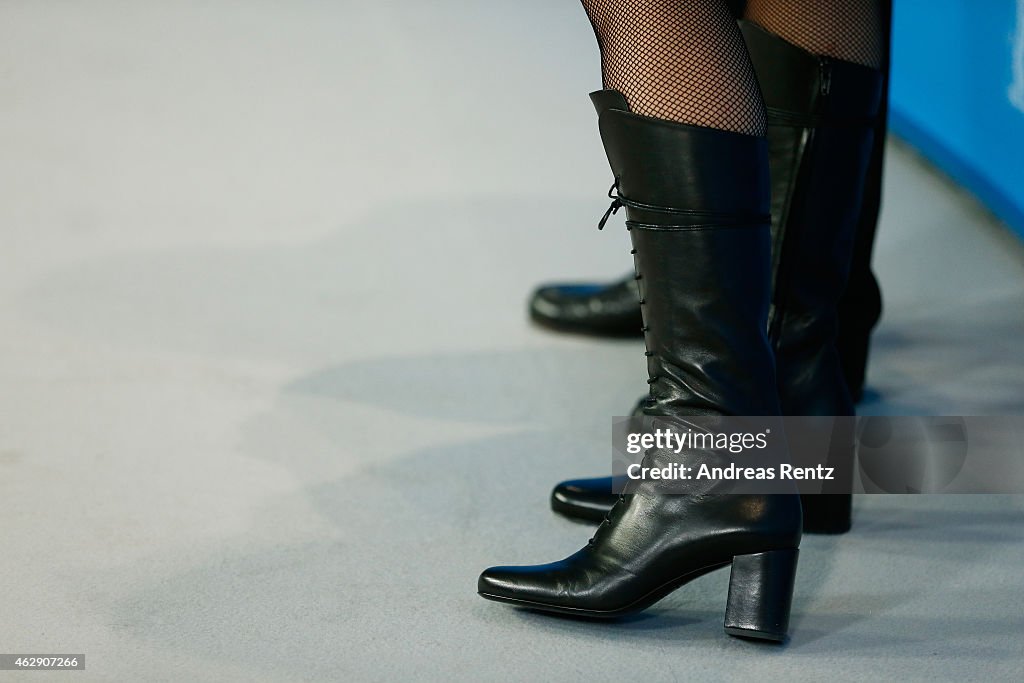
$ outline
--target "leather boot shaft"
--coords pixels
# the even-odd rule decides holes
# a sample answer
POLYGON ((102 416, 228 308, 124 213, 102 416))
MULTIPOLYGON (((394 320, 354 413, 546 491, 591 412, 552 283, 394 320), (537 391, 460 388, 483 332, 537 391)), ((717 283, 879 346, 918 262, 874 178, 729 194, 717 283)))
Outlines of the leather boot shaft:
POLYGON ((619 93, 602 90, 592 96, 598 111, 600 130, 618 191, 616 203, 624 206, 632 242, 643 316, 651 390, 647 413, 654 415, 732 414, 747 415, 773 415, 778 413, 772 352, 766 336, 770 280, 769 186, 766 142, 757 137, 653 119, 632 114, 619 93))
POLYGON ((844 61, 816 56, 746 21, 740 24, 764 95, 768 113, 772 199, 773 286, 769 334, 775 348, 779 389, 784 415, 853 415, 853 406, 837 351, 838 305, 847 285, 855 236, 883 89, 882 71, 844 61))

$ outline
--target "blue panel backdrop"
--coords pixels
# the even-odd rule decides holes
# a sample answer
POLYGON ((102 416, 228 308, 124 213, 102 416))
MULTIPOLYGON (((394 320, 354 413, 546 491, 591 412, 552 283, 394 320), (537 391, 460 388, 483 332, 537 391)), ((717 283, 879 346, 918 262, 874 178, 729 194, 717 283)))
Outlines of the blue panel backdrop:
POLYGON ((975 195, 1024 240, 1024 72, 1024 0, 894 0, 893 61, 890 122, 894 133, 902 137, 975 195))

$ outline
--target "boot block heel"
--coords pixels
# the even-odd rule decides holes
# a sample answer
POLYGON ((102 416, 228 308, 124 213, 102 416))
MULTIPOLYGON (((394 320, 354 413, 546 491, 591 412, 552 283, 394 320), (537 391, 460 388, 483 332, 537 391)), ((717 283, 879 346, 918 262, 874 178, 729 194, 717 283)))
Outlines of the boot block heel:
POLYGON ((798 549, 790 549, 737 556, 733 558, 724 627, 727 634, 740 637, 776 641, 784 640, 787 633, 798 555, 798 549))

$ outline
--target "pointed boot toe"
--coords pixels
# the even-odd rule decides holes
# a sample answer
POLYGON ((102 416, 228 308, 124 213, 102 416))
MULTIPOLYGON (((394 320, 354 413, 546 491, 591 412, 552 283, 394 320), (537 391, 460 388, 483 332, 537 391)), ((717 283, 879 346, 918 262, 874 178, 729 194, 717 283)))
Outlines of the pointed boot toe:
POLYGON ((498 566, 489 568, 483 571, 478 580, 478 594, 486 599, 515 604, 524 607, 543 609, 550 609, 557 604, 557 586, 561 584, 558 578, 561 563, 529 566, 498 566))
POLYGON ((504 566, 486 568, 480 575, 478 581, 478 594, 485 598, 500 601, 512 599, 516 596, 516 591, 518 572, 516 567, 504 566))

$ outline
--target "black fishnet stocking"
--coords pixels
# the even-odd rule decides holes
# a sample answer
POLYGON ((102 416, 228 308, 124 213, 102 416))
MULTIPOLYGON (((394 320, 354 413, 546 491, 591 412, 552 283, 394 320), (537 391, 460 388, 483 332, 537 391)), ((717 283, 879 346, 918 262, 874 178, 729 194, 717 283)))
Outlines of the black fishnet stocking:
POLYGON ((883 19, 879 0, 748 0, 744 18, 814 54, 831 57, 875 68, 881 68, 884 55, 884 30, 883 19))
POLYGON ((601 51, 603 87, 621 91, 635 113, 662 119, 754 135, 765 135, 765 111, 758 84, 734 17, 724 0, 581 0, 594 28, 601 51))

